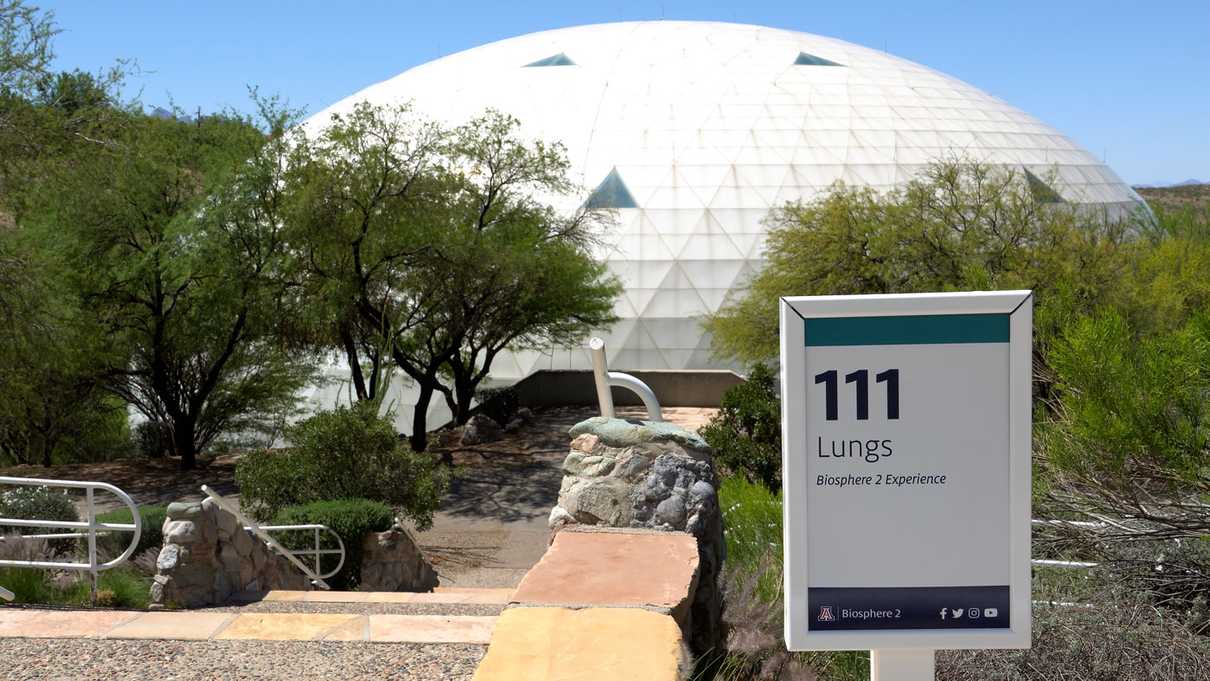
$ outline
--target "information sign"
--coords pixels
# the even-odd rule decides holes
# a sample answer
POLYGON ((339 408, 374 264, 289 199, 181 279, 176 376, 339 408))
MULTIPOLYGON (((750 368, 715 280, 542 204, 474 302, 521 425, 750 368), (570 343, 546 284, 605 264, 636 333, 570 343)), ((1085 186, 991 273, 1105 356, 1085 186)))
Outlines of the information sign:
POLYGON ((790 650, 909 648, 1028 648, 1030 637, 1030 468, 1032 297, 1029 291, 899 295, 794 297, 781 300, 781 365, 785 555, 786 639, 790 650))

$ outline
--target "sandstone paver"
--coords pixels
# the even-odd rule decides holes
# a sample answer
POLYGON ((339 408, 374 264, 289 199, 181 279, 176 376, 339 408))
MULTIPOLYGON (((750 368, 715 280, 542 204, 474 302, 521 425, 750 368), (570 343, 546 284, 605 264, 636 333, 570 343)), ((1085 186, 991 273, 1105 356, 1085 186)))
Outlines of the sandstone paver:
POLYGON ((470 643, 487 644, 491 638, 494 626, 498 618, 494 616, 463 616, 405 615, 369 615, 369 641, 376 642, 440 643, 470 643))
POLYGON ((188 614, 177 612, 148 612, 118 626, 108 632, 105 638, 146 639, 208 640, 237 616, 226 613, 207 613, 193 612, 188 614))
POLYGON ((268 640, 319 640, 333 630, 361 616, 341 614, 291 614, 268 613, 264 614, 240 614, 226 627, 213 638, 220 640, 243 639, 268 640))
POLYGON ((42 638, 77 638, 101 636, 113 628, 139 616, 140 612, 128 611, 107 611, 103 610, 87 611, 34 610, 6 609, 0 613, 0 636, 7 637, 42 638))
POLYGON ((582 610, 536 607, 507 609, 497 623, 488 651, 473 677, 474 681, 576 681, 594 679, 624 679, 628 681, 675 681, 681 678, 689 663, 681 641, 681 630, 670 616, 633 608, 593 608, 582 610))
POLYGON ((513 598, 514 603, 529 605, 652 607, 671 610, 683 609, 688 594, 692 593, 698 562, 696 540, 689 534, 645 532, 587 532, 566 530, 558 533, 548 552, 521 582, 513 598))

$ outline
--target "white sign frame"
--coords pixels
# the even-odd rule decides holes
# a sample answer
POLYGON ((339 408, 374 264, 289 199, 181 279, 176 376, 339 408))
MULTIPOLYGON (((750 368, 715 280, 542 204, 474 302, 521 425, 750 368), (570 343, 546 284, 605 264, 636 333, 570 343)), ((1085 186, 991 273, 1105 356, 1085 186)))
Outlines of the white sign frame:
POLYGON ((789 650, 954 649, 1029 648, 1031 637, 1031 564, 1032 291, 1019 291, 787 297, 780 300, 784 559, 785 639, 789 650), (955 314, 1009 314, 1009 424, 1009 553, 1009 629, 935 629, 810 631, 808 626, 809 544, 804 521, 808 494, 806 401, 808 394, 806 367, 805 320, 810 318, 871 317, 955 314))

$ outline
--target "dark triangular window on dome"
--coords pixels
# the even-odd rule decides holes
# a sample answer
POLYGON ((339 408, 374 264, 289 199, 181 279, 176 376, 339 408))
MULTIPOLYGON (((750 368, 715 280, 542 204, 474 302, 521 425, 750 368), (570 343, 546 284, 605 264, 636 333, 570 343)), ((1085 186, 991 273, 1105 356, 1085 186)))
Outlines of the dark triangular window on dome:
POLYGON ((585 207, 593 209, 622 208, 636 208, 637 204, 615 167, 589 196, 586 202, 585 207))
POLYGON ((1027 169, 1023 169, 1025 174, 1028 186, 1032 196, 1037 202, 1046 204, 1053 203, 1063 203, 1064 200, 1060 194, 1048 184, 1033 173, 1027 169))
POLYGON ((570 59, 565 53, 559 53, 525 65, 525 67, 535 67, 558 66, 575 65, 575 62, 570 59))
POLYGON ((804 52, 800 52, 793 65, 833 66, 842 66, 841 64, 804 52))

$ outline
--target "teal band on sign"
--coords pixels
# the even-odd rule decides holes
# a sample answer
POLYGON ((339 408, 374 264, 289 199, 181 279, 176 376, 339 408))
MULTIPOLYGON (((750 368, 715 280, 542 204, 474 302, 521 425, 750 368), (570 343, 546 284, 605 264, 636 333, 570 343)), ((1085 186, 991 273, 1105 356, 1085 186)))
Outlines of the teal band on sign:
POLYGON ((815 318, 805 319, 805 346, 834 346, 978 343, 1007 343, 1009 339, 1009 314, 973 314, 815 318))

